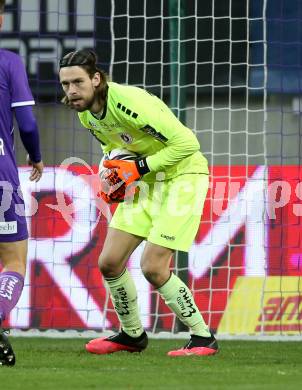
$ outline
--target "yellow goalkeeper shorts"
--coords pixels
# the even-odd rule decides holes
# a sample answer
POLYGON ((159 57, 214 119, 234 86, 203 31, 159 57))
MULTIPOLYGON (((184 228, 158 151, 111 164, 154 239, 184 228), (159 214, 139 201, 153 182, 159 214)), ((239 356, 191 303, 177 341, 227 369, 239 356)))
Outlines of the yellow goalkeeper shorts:
POLYGON ((195 237, 198 230, 205 200, 208 189, 209 179, 208 175, 202 174, 185 174, 166 181, 156 182, 151 184, 143 181, 139 182, 139 192, 132 198, 118 205, 109 226, 144 238, 148 241, 155 244, 175 250, 188 251, 195 237))

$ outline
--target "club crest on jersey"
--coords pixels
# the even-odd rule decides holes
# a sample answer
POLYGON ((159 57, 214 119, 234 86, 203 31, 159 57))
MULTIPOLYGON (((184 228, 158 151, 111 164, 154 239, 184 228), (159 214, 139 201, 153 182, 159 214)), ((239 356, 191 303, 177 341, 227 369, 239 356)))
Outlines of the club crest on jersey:
POLYGON ((130 134, 126 133, 121 133, 120 136, 124 143, 125 142, 127 144, 131 144, 133 142, 133 138, 130 134))

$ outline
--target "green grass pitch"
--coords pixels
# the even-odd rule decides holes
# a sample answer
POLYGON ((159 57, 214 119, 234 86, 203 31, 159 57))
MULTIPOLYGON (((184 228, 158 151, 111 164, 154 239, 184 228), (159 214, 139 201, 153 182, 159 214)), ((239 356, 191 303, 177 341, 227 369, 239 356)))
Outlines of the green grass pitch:
POLYGON ((121 352, 106 356, 90 355, 84 349, 86 340, 79 339, 14 338, 10 337, 17 357, 17 364, 13 367, 0 367, 0 382, 2 390, 51 390, 120 389, 124 390, 141 389, 202 389, 209 390, 213 389, 264 390, 296 390, 302 387, 302 342, 296 342, 220 341, 220 353, 211 357, 198 357, 194 356, 173 358, 166 356, 167 351, 183 345, 183 340, 167 340, 151 339, 147 350, 141 353, 133 353, 121 352))

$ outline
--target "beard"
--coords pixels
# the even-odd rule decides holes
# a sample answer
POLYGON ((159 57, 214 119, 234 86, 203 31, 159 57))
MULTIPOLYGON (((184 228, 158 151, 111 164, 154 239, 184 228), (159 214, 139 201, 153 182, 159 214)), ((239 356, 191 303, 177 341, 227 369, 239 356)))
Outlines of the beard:
POLYGON ((97 102, 102 105, 106 101, 107 95, 107 90, 108 88, 106 83, 103 87, 104 88, 97 87, 99 88, 94 89, 92 96, 89 98, 85 98, 79 97, 78 101, 81 101, 81 103, 77 105, 77 100, 72 101, 72 100, 67 103, 70 107, 70 108, 75 110, 78 112, 83 112, 88 110, 91 111, 91 109, 96 102, 97 102))
POLYGON ((70 105, 72 109, 76 110, 78 112, 82 112, 90 109, 93 105, 95 101, 97 93, 95 91, 93 95, 90 99, 87 99, 81 98, 82 104, 78 106, 77 105, 76 101, 78 100, 70 101, 70 105))

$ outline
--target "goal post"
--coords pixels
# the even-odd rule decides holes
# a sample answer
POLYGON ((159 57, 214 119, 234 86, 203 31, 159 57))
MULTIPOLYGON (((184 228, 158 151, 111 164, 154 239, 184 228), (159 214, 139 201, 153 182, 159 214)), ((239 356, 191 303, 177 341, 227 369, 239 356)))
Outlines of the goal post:
POLYGON ((169 30, 170 52, 170 83, 171 87, 170 98, 170 106, 171 108, 182 123, 186 124, 186 59, 185 36, 185 1, 173 0, 169 0, 169 30))
MULTIPOLYGON (((170 98, 170 107, 178 118, 183 124, 186 124, 186 69, 185 28, 184 18, 185 16, 185 1, 173 0, 169 0, 169 30, 170 52, 170 83, 171 87, 170 98)), ((188 271, 187 267, 188 261, 188 256, 186 252, 178 251, 175 255, 175 263, 176 273, 184 283, 188 284, 188 271)), ((186 327, 179 321, 176 321, 175 332, 185 331, 186 327)))

